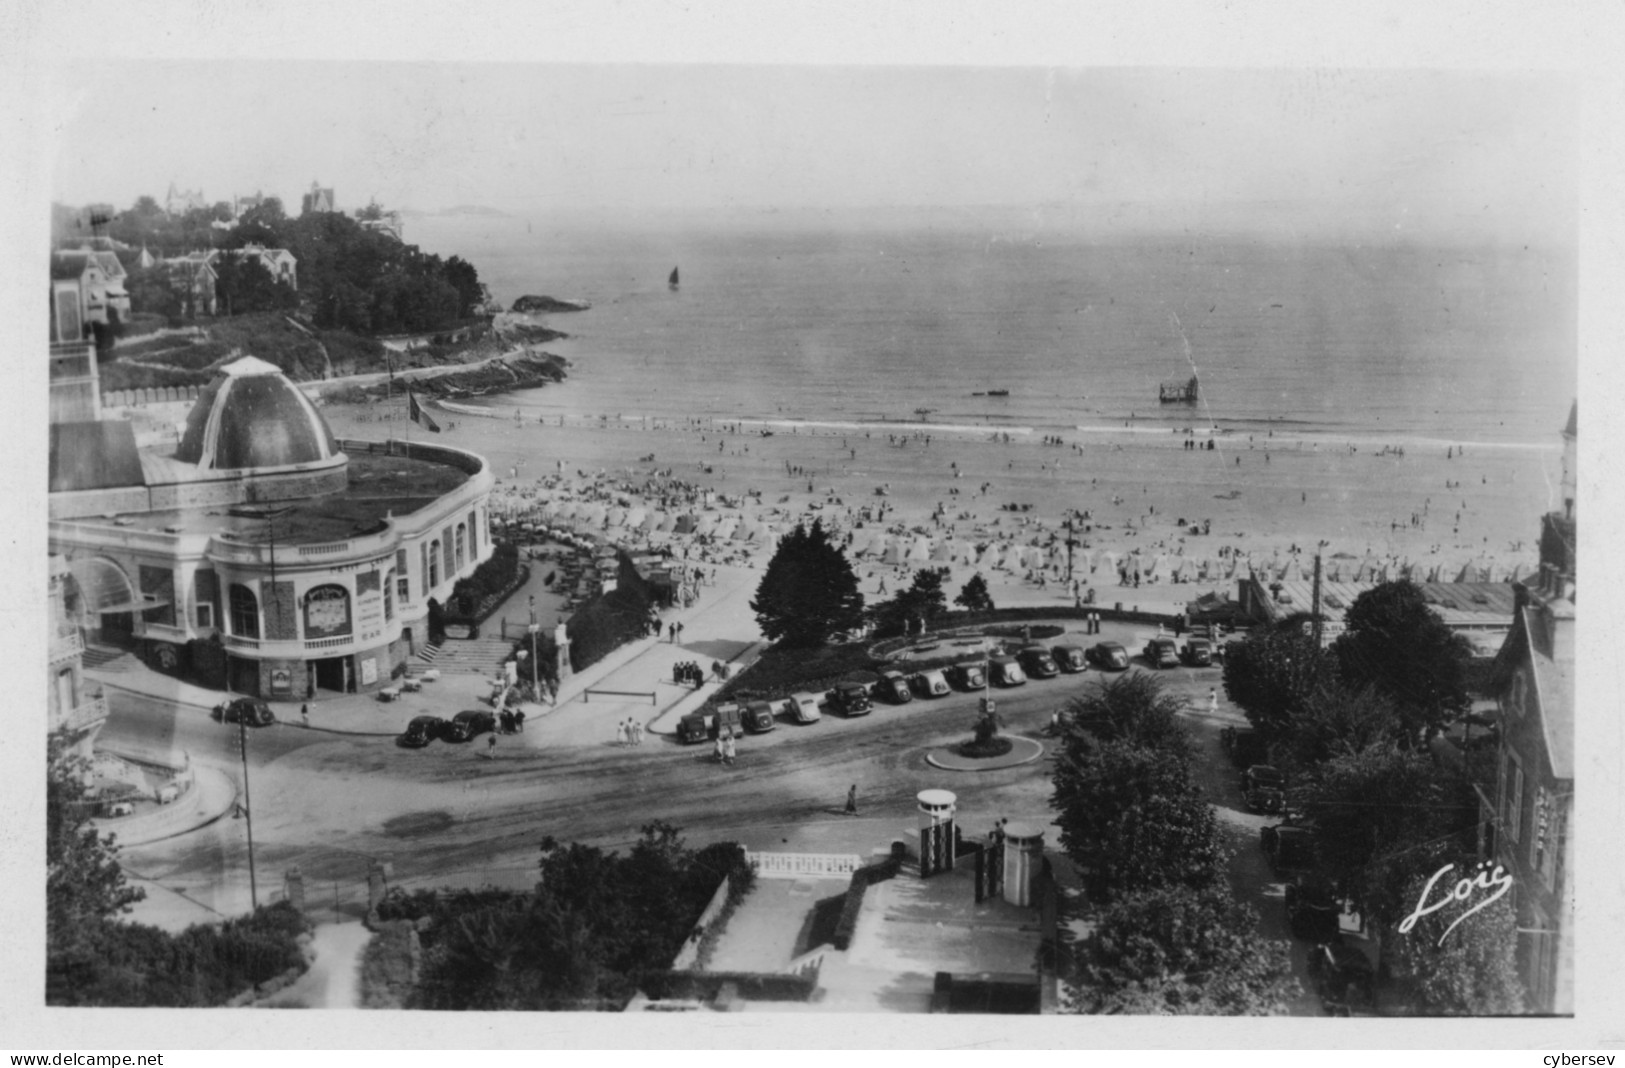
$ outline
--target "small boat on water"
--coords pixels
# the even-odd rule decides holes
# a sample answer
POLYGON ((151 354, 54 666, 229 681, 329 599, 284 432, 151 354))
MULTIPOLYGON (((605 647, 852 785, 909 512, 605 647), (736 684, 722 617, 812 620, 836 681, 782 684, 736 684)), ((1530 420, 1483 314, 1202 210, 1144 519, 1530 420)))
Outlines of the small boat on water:
POLYGON ((676 290, 679 288, 680 280, 678 268, 674 266, 669 276, 668 282, 670 290, 676 290))
POLYGON ((1009 389, 997 389, 995 390, 973 392, 972 396, 976 396, 1005 397, 1009 396, 1009 389))

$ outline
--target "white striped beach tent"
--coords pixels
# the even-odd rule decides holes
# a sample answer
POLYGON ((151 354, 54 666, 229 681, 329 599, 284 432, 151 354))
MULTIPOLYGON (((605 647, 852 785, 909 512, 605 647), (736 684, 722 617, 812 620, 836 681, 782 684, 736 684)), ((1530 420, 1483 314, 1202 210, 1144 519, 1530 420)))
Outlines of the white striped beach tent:
POLYGON ((685 513, 675 517, 672 528, 672 532, 679 535, 691 535, 696 532, 698 525, 697 517, 692 513, 685 513))
POLYGON ((921 535, 915 538, 907 553, 907 560, 912 563, 922 563, 931 561, 932 545, 930 537, 921 535))
POLYGON ((714 533, 721 519, 719 514, 712 512, 702 514, 698 519, 695 528, 695 534, 701 536, 708 536, 714 533))
POLYGON ((1462 564, 1456 575, 1455 583, 1467 583, 1475 581, 1476 571, 1474 563, 1470 560, 1462 564))
POLYGON ((630 530, 635 530, 642 527, 647 517, 647 509, 641 506, 637 506, 628 510, 623 519, 624 525, 630 530))
POLYGON ((991 569, 996 566, 999 557, 1000 547, 997 543, 991 543, 982 548, 975 561, 976 566, 980 568, 991 569))
POLYGON ((733 515, 720 515, 711 533, 719 541, 731 540, 734 531, 738 525, 738 517, 733 515))
POLYGON ((905 555, 903 545, 895 538, 888 538, 886 545, 881 555, 882 563, 888 565, 897 565, 903 563, 905 555))
POLYGON ((954 559, 955 546, 952 538, 942 538, 932 549, 930 558, 933 563, 951 563, 954 559))

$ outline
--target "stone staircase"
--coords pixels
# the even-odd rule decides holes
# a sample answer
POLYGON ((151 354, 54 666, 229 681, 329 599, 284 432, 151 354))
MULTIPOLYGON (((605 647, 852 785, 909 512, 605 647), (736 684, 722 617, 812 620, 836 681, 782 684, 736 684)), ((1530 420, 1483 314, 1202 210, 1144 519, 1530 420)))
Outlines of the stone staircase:
POLYGON ((499 672, 511 649, 511 642, 498 639, 449 639, 439 645, 430 645, 418 654, 418 660, 425 667, 435 667, 445 674, 465 674, 492 676, 499 672))
POLYGON ((121 674, 129 672, 140 664, 135 655, 127 650, 105 646, 86 644, 82 656, 82 664, 85 670, 92 670, 104 675, 121 674))

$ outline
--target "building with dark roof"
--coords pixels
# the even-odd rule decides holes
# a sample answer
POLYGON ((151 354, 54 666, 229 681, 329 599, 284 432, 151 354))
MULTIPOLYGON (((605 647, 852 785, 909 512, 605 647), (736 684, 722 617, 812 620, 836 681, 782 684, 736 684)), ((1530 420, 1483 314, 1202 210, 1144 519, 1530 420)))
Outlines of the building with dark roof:
POLYGON ((66 561, 65 595, 78 628, 94 643, 136 648, 163 670, 207 675, 214 663, 219 687, 270 698, 305 699, 326 692, 368 691, 386 686, 427 638, 429 615, 492 551, 487 502, 494 478, 484 459, 463 450, 402 440, 374 442, 336 439, 315 404, 275 366, 249 356, 228 365, 200 392, 177 441, 164 448, 138 448, 127 423, 82 421, 52 426, 49 550, 66 561))
POLYGON ((1485 785, 1479 785, 1481 854, 1500 863, 1513 877, 1512 893, 1518 914, 1518 968, 1534 1012, 1569 1014, 1573 1013, 1573 900, 1571 820, 1574 794, 1575 606, 1576 601, 1574 467, 1576 436, 1575 412, 1572 408, 1564 433, 1563 510, 1543 515, 1539 573, 1531 580, 1515 584, 1516 601, 1511 630, 1496 657, 1492 676, 1499 732, 1493 798, 1485 785))

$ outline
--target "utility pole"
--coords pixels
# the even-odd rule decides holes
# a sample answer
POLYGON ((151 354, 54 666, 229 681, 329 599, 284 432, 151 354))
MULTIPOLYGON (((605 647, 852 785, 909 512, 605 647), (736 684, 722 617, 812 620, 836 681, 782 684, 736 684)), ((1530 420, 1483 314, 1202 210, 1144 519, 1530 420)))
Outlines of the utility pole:
POLYGON ((1314 649, 1317 654, 1320 650, 1322 637, 1321 603, 1322 560, 1320 548, 1325 545, 1323 541, 1317 548, 1314 563, 1312 603, 1312 629, 1314 649))
POLYGON ((240 713, 238 717, 240 750, 243 772, 243 782, 244 798, 242 806, 247 825, 248 855, 251 886, 251 904, 257 911, 257 884, 252 833, 252 818, 247 755, 246 715, 240 713))
POLYGON ((1073 577, 1073 554, 1076 540, 1074 536, 1074 522, 1076 515, 1076 509, 1069 509, 1066 514, 1067 539, 1066 543, 1067 553, 1067 581, 1070 587, 1073 577))

